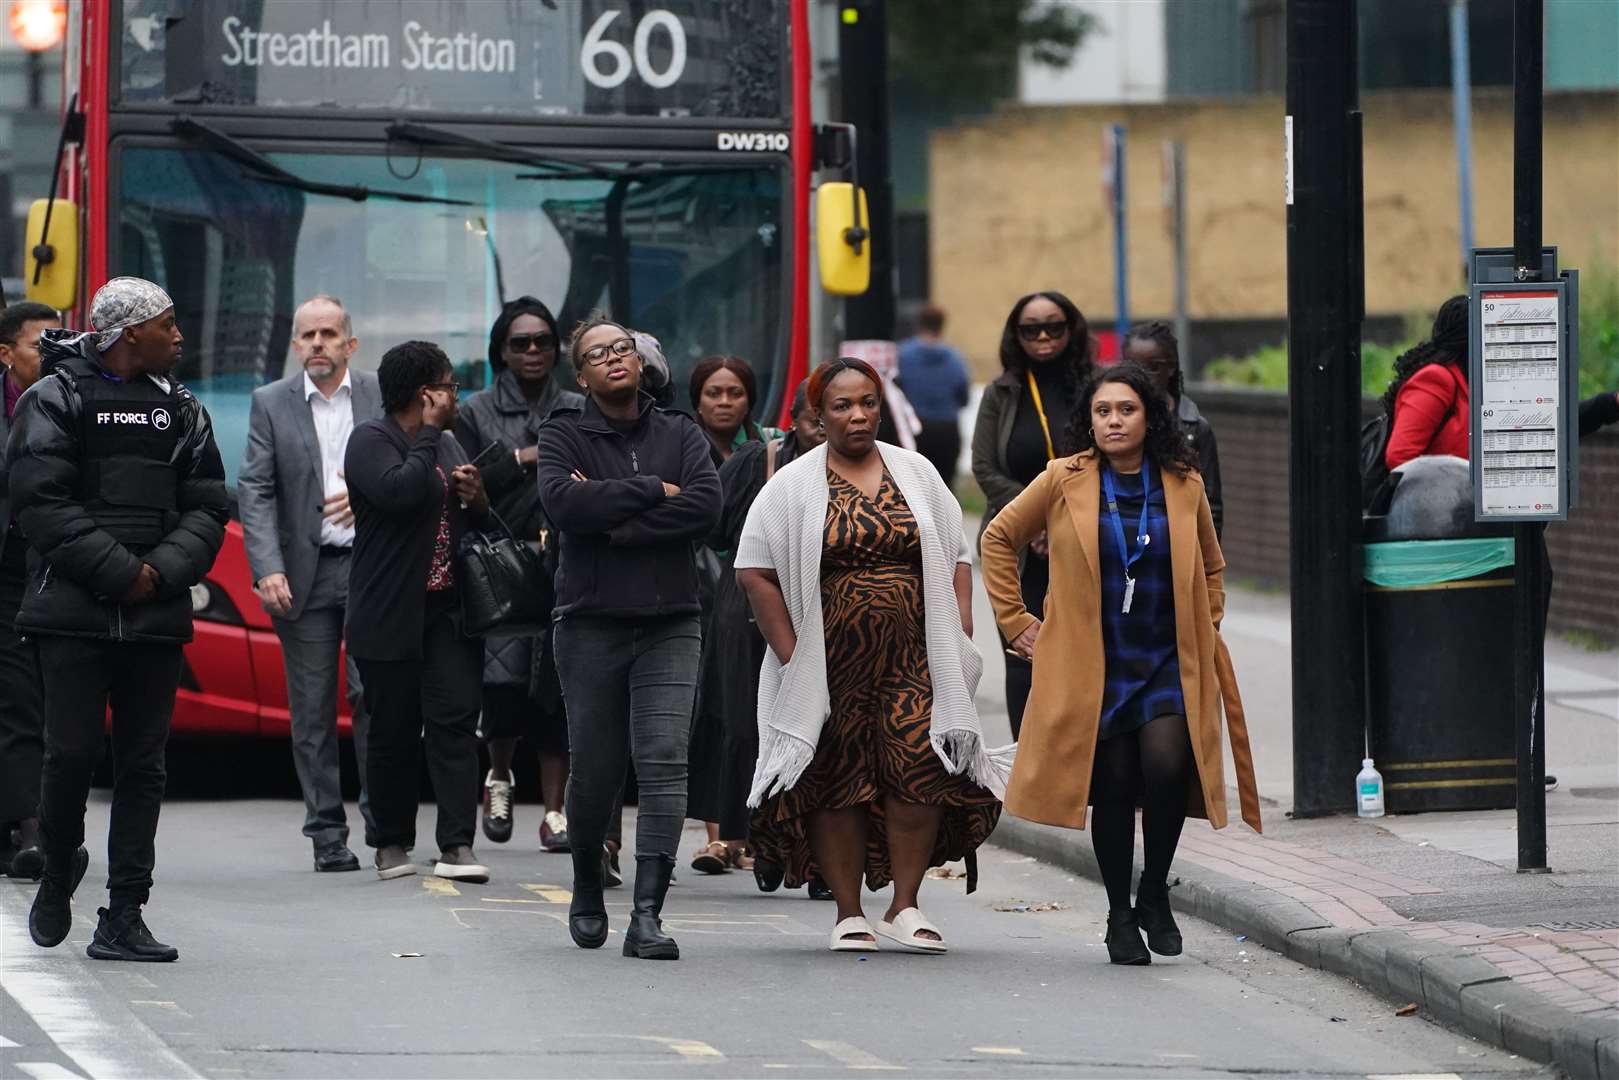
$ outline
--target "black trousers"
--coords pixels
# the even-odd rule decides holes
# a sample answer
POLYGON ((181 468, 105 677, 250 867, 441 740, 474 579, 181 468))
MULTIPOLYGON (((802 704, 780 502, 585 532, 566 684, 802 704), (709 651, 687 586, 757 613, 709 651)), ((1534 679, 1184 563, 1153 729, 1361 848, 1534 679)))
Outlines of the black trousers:
MULTIPOLYGON (((1032 663, 1007 652, 1005 656, 1005 696, 1011 730, 1015 742, 1019 738, 1023 716, 1032 685, 1032 663)), ((1049 561, 1029 550, 1025 555, 1020 579, 1022 594, 1026 609, 1038 618, 1044 619, 1044 603, 1049 585, 1049 561)))
POLYGON ((455 594, 428 594, 421 660, 383 661, 357 658, 370 720, 366 775, 375 834, 366 843, 378 848, 394 845, 410 848, 415 845, 418 795, 419 754, 425 742, 428 770, 437 803, 436 838, 440 851, 473 844, 480 785, 477 724, 481 704, 483 643, 460 635, 456 615, 458 604, 455 594))
POLYGON ((19 533, 13 531, 10 536, 0 536, 4 549, 0 556, 0 830, 25 818, 37 818, 43 761, 43 689, 37 644, 21 638, 13 628, 26 582, 26 549, 19 533))
POLYGON ((114 783, 107 843, 109 906, 115 911, 148 902, 155 859, 155 837, 165 785, 165 751, 182 664, 180 645, 120 643, 97 639, 39 635, 37 641, 44 682, 45 744, 39 819, 47 862, 64 869, 85 839, 84 820, 91 780, 101 754, 107 709, 111 706, 114 783))
POLYGON ((916 449, 936 468, 948 487, 953 488, 962 447, 960 428, 957 419, 921 419, 921 430, 916 436, 916 449))

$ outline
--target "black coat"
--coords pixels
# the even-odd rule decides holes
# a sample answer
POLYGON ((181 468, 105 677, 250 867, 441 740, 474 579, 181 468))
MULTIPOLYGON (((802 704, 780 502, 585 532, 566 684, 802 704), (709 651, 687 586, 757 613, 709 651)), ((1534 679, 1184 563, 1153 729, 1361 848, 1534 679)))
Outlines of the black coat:
POLYGON ((424 425, 414 438, 408 437, 391 416, 356 425, 346 448, 344 470, 356 523, 348 591, 346 637, 350 654, 363 660, 392 661, 421 659, 428 579, 441 510, 448 506, 451 558, 456 560, 464 532, 480 523, 445 486, 453 468, 469 460, 452 434, 424 425))
POLYGON ((1217 538, 1221 535, 1223 528, 1223 494, 1217 444, 1213 429, 1191 400, 1183 395, 1178 401, 1177 414, 1183 433, 1198 459, 1199 470, 1210 507, 1217 538))
POLYGON ((540 431, 538 487, 545 514, 561 533, 560 564, 556 580, 557 616, 590 615, 623 618, 700 613, 699 588, 692 545, 705 539, 720 517, 720 482, 710 456, 710 440, 690 417, 660 409, 643 393, 638 420, 626 435, 614 429, 589 397, 581 408, 557 410, 540 431), (664 481, 681 488, 678 496, 665 495, 664 481), (575 471, 588 479, 574 480, 575 471))
POLYGON ((40 347, 49 374, 30 388, 17 403, 6 448, 11 509, 35 555, 16 626, 20 632, 150 643, 185 643, 193 635, 190 587, 202 581, 221 547, 230 510, 222 464, 206 410, 186 388, 171 379, 166 391, 154 384, 139 389, 161 401, 178 429, 167 459, 174 478, 174 509, 164 512, 163 533, 156 544, 131 546, 121 542, 95 519, 82 491, 85 462, 83 403, 77 379, 96 376, 100 365, 84 351, 90 336, 48 331, 40 347), (132 587, 144 562, 157 571, 161 581, 154 599, 133 607, 118 600, 132 587))

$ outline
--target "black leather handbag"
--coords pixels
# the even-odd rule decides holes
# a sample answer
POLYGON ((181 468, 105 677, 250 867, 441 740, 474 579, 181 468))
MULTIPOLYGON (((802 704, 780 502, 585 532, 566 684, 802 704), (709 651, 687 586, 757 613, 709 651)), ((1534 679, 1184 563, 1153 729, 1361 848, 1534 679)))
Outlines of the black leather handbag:
POLYGON ((462 631, 468 636, 522 636, 542 633, 551 621, 552 587, 544 559, 534 546, 515 538, 502 519, 492 510, 488 512, 498 529, 470 530, 462 537, 458 581, 462 602, 462 631))

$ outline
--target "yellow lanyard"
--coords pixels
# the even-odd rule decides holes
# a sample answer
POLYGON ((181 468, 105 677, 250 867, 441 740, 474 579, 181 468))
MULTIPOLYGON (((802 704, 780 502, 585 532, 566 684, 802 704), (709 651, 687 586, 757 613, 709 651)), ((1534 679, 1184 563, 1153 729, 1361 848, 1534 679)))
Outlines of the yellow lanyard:
POLYGON ((1042 429, 1044 438, 1048 461, 1055 458, 1054 447, 1049 425, 1038 386, 1032 372, 1026 371, 1025 376, 1042 429))

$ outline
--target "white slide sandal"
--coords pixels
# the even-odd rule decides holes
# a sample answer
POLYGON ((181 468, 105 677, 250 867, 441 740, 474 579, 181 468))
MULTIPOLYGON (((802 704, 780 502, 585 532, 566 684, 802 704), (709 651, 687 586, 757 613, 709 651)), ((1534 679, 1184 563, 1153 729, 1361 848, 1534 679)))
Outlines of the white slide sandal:
POLYGON ((879 937, 887 939, 910 951, 933 954, 941 954, 949 952, 940 932, 917 907, 903 909, 892 922, 879 921, 876 926, 876 933, 879 937), (940 936, 941 941, 917 936, 922 931, 929 931, 940 936))
POLYGON ((875 936, 870 926, 862 916, 852 916, 838 922, 831 934, 830 945, 831 951, 875 952, 880 949, 875 940, 861 940, 857 935, 865 934, 875 936))

